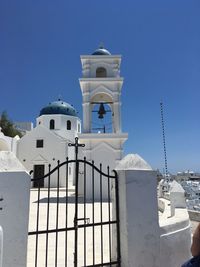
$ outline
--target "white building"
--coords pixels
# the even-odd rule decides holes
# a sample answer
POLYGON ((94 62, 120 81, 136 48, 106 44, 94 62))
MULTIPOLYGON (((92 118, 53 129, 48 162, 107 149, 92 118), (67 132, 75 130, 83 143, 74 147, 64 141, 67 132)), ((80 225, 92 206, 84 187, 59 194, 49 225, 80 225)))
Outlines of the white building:
MULTIPOLYGON (((61 163, 65 161, 68 156, 72 160, 74 157, 74 151, 72 148, 68 147, 68 143, 74 142, 74 139, 81 130, 81 124, 80 120, 77 116, 76 110, 70 105, 62 100, 58 100, 49 104, 40 111, 40 114, 36 121, 36 127, 31 131, 21 138, 18 143, 17 156, 22 163, 28 171, 34 170, 34 178, 38 178, 49 172, 49 164, 51 165, 51 169, 57 166, 59 160, 61 163)), ((60 187, 65 186, 65 174, 66 172, 63 168, 63 174, 60 175, 60 187)), ((73 168, 69 165, 69 178, 72 182, 74 172, 73 168)), ((51 188, 57 186, 57 181, 56 177, 50 181, 51 188)), ((41 186, 47 187, 47 181, 41 180, 41 186)), ((33 184, 33 186, 37 186, 37 184, 33 184)))

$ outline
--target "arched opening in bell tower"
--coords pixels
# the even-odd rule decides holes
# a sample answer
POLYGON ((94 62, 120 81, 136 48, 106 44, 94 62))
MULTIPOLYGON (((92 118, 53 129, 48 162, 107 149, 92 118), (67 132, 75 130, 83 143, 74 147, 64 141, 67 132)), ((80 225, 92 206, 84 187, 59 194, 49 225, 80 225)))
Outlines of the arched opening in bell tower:
POLYGON ((113 125, 113 115, 114 117, 113 110, 113 101, 111 96, 107 94, 103 93, 99 93, 92 97, 91 102, 91 110, 92 114, 91 119, 91 132, 96 133, 110 133, 114 132, 113 125))
POLYGON ((98 67, 96 70, 96 77, 99 78, 103 77, 107 77, 107 70, 103 67, 98 67))

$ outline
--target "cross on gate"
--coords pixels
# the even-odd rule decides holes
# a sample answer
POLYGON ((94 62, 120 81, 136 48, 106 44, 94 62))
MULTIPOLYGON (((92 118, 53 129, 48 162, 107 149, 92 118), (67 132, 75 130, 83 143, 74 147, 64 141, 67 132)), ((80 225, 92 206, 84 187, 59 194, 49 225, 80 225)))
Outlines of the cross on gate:
POLYGON ((79 170, 78 153, 78 149, 79 147, 83 147, 86 145, 84 144, 79 144, 78 141, 78 137, 75 137, 75 143, 69 143, 68 146, 72 146, 75 147, 75 161, 76 165, 75 172, 75 205, 74 222, 74 231, 75 235, 74 244, 74 267, 77 267, 78 261, 78 256, 77 252, 78 248, 78 182, 79 170))
POLYGON ((70 143, 67 145, 71 147, 72 146, 76 147, 75 148, 75 153, 77 159, 78 151, 78 147, 85 147, 85 144, 79 144, 78 141, 78 137, 75 137, 75 143, 73 144, 74 143, 70 143))

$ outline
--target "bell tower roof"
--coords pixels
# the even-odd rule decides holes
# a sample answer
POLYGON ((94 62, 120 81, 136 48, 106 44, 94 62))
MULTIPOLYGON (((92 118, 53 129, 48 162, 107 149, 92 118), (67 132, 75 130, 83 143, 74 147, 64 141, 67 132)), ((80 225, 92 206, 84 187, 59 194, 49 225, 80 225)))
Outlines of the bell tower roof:
POLYGON ((100 45, 98 49, 97 49, 91 54, 94 55, 105 55, 103 56, 107 55, 111 55, 111 53, 106 49, 105 49, 103 45, 100 45))

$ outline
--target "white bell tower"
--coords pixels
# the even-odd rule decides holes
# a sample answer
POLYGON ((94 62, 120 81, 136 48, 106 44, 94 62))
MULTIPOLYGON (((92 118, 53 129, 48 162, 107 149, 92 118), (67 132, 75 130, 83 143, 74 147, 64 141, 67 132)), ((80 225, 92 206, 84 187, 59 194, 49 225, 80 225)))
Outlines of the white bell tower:
POLYGON ((82 76, 79 80, 82 93, 83 119, 83 131, 79 136, 80 142, 86 144, 83 152, 88 161, 93 160, 97 166, 101 163, 106 167, 108 166, 112 169, 114 169, 116 165, 123 157, 123 144, 128 138, 128 133, 122 133, 121 122, 121 92, 123 83, 123 79, 120 75, 120 71, 121 55, 113 55, 107 50, 100 46, 92 55, 81 55, 82 71, 82 76), (110 123, 102 125, 102 123, 107 117, 109 117, 110 123), (94 127, 98 121, 101 122, 102 127, 98 128, 94 127), (93 122, 95 116, 95 124, 93 122))
POLYGON ((112 133, 121 133, 121 99, 120 101, 121 90, 123 83, 123 79, 120 75, 120 71, 121 55, 112 55, 105 49, 101 47, 95 51, 92 55, 86 56, 81 56, 82 70, 83 78, 80 79, 80 84, 82 92, 83 100, 83 133, 92 133, 92 113, 94 105, 98 103, 103 105, 108 104, 110 107, 112 114, 112 133))

